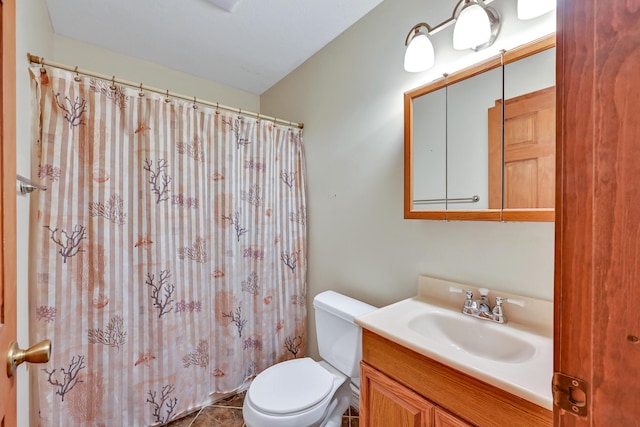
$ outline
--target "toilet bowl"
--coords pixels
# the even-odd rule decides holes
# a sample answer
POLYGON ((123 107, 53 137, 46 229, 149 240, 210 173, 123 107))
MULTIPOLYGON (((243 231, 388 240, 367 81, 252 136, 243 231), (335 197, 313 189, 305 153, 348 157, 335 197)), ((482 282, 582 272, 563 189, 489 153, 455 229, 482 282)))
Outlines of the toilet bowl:
POLYGON ((243 412, 245 424, 249 427, 299 427, 340 426, 340 421, 336 424, 329 424, 323 421, 333 418, 340 419, 349 406, 351 397, 350 379, 337 371, 331 372, 330 367, 321 362, 317 362, 309 358, 302 358, 276 364, 261 373, 251 384, 244 401, 243 412))
POLYGON ((361 328, 354 323, 355 317, 373 311, 375 307, 332 291, 326 291, 315 297, 314 304, 320 356, 325 360, 318 362, 310 358, 295 359, 279 363, 268 368, 255 377, 248 390, 243 404, 243 417, 247 427, 340 427, 342 416, 351 403, 352 393, 352 380, 357 380, 361 355, 361 328))

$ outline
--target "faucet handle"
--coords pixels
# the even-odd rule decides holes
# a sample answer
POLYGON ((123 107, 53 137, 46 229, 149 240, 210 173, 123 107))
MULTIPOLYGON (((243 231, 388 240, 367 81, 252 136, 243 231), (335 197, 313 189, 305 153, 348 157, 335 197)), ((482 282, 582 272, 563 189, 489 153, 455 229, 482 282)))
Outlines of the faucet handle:
POLYGON ((470 314, 475 308, 476 303, 473 299, 473 294, 471 291, 451 286, 450 285, 449 291, 453 293, 464 293, 466 298, 462 308, 462 312, 466 314, 470 314))
POLYGON ((497 296, 495 300, 496 300, 496 306, 501 306, 502 303, 506 302, 517 305, 521 307, 525 307, 525 303, 524 300, 511 298, 506 298, 497 296))
POLYGON ((473 293, 470 291, 456 287, 452 286, 449 287, 449 292, 454 293, 464 293, 467 300, 471 300, 473 297, 473 293))
POLYGON ((449 286, 449 292, 453 292, 457 294, 465 294, 468 300, 469 299, 473 298, 473 292, 469 291, 465 289, 457 288, 454 286, 449 286))
POLYGON ((499 323, 506 323, 507 319, 503 312, 502 303, 506 302, 518 305, 524 307, 525 303, 524 300, 518 299, 501 297, 497 296, 495 299, 495 305, 492 310, 492 314, 495 321, 499 323))

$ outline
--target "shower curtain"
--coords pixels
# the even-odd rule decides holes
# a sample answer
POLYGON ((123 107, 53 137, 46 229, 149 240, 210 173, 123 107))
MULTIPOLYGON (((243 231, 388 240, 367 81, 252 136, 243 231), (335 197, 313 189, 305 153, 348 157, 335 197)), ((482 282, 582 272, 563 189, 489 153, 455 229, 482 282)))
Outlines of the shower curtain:
POLYGON ((33 133, 32 177, 48 189, 31 194, 31 338, 52 340, 51 361, 31 368, 36 370, 41 425, 134 426, 160 425, 210 402, 212 393, 236 391, 247 380, 274 363, 303 355, 306 337, 306 229, 305 170, 301 131, 175 99, 52 68, 32 68, 33 133))

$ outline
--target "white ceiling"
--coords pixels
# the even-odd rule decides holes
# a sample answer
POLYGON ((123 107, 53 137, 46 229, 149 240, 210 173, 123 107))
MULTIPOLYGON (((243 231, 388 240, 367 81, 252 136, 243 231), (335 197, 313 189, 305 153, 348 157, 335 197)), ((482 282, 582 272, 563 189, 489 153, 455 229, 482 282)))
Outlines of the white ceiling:
POLYGON ((260 95, 297 67, 379 4, 383 0, 46 0, 55 33, 76 39, 117 52, 156 63, 216 82, 260 95))

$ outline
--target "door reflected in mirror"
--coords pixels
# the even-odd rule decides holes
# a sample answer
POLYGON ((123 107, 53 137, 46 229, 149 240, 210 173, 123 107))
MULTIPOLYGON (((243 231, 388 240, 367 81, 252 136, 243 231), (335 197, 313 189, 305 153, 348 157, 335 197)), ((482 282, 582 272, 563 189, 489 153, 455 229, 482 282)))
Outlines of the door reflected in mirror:
POLYGON ((552 48, 504 65, 505 85, 503 159, 504 167, 503 210, 520 209, 553 209, 555 204, 555 60, 556 49, 552 48), (525 72, 529 74, 527 79, 520 78, 525 72))

